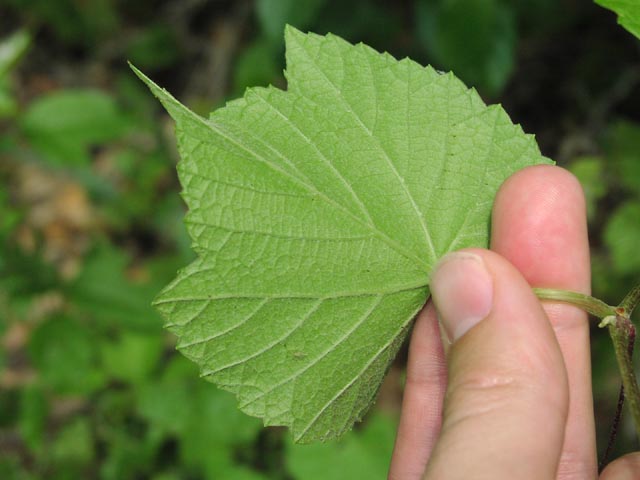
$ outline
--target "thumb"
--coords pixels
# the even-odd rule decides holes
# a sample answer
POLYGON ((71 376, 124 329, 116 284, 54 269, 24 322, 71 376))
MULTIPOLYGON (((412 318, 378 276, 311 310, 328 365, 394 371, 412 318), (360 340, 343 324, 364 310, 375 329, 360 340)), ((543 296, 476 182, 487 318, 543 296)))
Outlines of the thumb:
POLYGON ((442 430, 425 474, 426 479, 545 479, 555 478, 563 442, 568 405, 568 386, 563 359, 552 328, 539 302, 522 276, 509 262, 493 252, 475 249, 456 252, 447 256, 437 265, 431 280, 432 295, 445 335, 452 342, 447 354, 448 385, 444 403, 442 430))
POLYGON ((640 478, 640 452, 633 452, 615 460, 606 467, 600 476, 600 480, 632 480, 640 478))

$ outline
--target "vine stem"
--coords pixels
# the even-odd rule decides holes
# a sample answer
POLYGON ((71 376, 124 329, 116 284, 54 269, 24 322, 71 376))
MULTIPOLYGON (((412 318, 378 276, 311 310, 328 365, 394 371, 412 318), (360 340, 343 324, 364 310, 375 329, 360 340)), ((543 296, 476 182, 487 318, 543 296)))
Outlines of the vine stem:
POLYGON ((615 321, 608 325, 609 332, 613 342, 614 350, 623 385, 624 393, 628 405, 632 415, 637 434, 640 438, 640 392, 633 366, 632 358, 630 354, 631 346, 635 339, 635 328, 631 321, 626 316, 617 316, 615 321))
POLYGON ((600 327, 608 327, 621 377, 625 397, 632 415, 637 435, 640 439, 640 391, 634 369, 632 358, 633 347, 635 340, 635 327, 630 319, 633 311, 640 302, 640 284, 634 287, 624 298, 620 304, 616 307, 611 306, 591 296, 575 292, 554 289, 540 288, 533 288, 534 292, 540 300, 555 301, 566 303, 576 306, 601 319, 600 327))

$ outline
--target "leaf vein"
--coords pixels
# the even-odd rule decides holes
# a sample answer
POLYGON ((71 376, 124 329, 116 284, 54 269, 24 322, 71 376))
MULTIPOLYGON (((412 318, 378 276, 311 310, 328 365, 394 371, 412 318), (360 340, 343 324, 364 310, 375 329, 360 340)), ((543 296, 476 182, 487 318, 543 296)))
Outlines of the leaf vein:
POLYGON ((350 297, 365 297, 383 295, 388 295, 421 288, 426 288, 429 280, 425 278, 420 281, 411 284, 403 285, 385 290, 369 292, 365 291, 357 292, 335 292, 329 295, 318 296, 317 294, 288 293, 276 294, 227 294, 207 296, 197 296, 185 297, 165 298, 154 301, 155 306, 170 303, 212 300, 243 299, 255 299, 268 298, 272 300, 318 299, 323 300, 350 297))
POLYGON ((370 240, 374 238, 372 234, 364 236, 344 237, 322 237, 302 236, 279 234, 254 230, 235 229, 217 224, 196 221, 188 219, 184 221, 187 224, 216 228, 230 232, 233 234, 252 234, 280 239, 317 241, 320 242, 340 242, 355 241, 370 240))
POLYGON ((260 94, 256 96, 266 105, 279 115, 285 122, 289 126, 304 140, 304 142, 314 149, 320 158, 330 169, 339 181, 343 184, 354 200, 360 209, 365 215, 369 224, 373 227, 374 223, 369 211, 355 191, 340 171, 336 167, 311 140, 295 123, 291 121, 274 105, 266 101, 260 94))
MULTIPOLYGON (((243 325, 247 322, 261 310, 272 299, 265 298, 246 316, 237 323, 226 329, 206 338, 195 341, 185 344, 180 344, 176 347, 179 349, 185 349, 197 345, 211 341, 235 330, 243 325)), ((210 303, 210 301, 206 303, 210 303)))
POLYGON ((357 372, 347 384, 346 384, 328 401, 325 404, 311 420, 308 424, 299 434, 295 436, 295 441, 300 440, 319 419, 330 405, 350 388, 375 361, 390 347, 393 342, 404 330, 406 326, 415 316, 422 307, 422 304, 403 322, 400 327, 382 346, 370 359, 361 370, 357 372))
POLYGON ((223 366, 211 370, 201 371, 201 377, 210 376, 233 367, 244 363, 270 350, 288 338, 300 328, 309 317, 315 313, 324 301, 320 298, 305 315, 301 316, 299 321, 289 330, 282 336, 271 342, 261 349, 245 357, 223 366))
POLYGON ((320 76, 326 80, 327 84, 331 86, 335 93, 336 98, 342 103, 346 111, 355 119, 357 124, 367 135, 374 143, 382 154, 389 168, 404 192, 412 207, 425 234, 425 241, 430 249, 431 265, 436 261, 437 257, 436 253, 430 240, 430 236, 425 221, 424 216, 416 203, 415 199, 411 194, 404 180, 399 174, 394 164, 385 148, 369 128, 364 123, 360 117, 353 108, 341 94, 340 90, 326 74, 316 63, 307 50, 303 50, 320 76))
POLYGON ((277 388, 282 386, 299 377, 323 359, 351 336, 370 316, 383 300, 384 296, 379 295, 374 297, 374 302, 352 327, 343 334, 342 337, 335 341, 318 356, 311 360, 306 366, 280 382, 270 387, 268 390, 261 392, 253 399, 240 405, 241 409, 254 403, 261 398, 262 398, 277 388))

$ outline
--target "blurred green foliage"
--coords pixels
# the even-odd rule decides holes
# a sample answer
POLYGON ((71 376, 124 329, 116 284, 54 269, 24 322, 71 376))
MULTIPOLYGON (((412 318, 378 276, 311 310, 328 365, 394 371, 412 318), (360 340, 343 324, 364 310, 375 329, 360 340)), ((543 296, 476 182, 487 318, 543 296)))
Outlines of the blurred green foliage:
POLYGON ((8 78, 8 73, 28 48, 30 41, 30 35, 24 30, 19 30, 4 39, 0 45, 0 119, 15 115, 17 108, 17 104, 11 92, 8 78))
POLYGON ((44 96, 33 101, 21 117, 21 127, 29 144, 52 164, 75 166, 84 165, 91 163, 89 147, 106 143, 117 139, 125 133, 128 127, 127 118, 119 112, 114 99, 109 95, 100 91, 67 89, 44 96))
MULTIPOLYGON (((223 0, 217 1, 3 0, 0 4, 0 479, 246 479, 385 478, 393 441, 401 390, 393 380, 385 389, 380 409, 340 443, 306 446, 292 445, 283 429, 265 428, 238 410, 232 397, 199 378, 195 366, 174 353, 174 339, 161 328, 161 320, 149 304, 154 296, 192 256, 182 220, 185 211, 178 195, 172 125, 125 65, 131 60, 185 101, 204 110, 240 94, 249 86, 273 84, 285 88, 282 31, 285 23, 320 33, 330 32, 446 70, 451 69, 489 101, 500 101, 527 132, 536 133, 544 152, 575 172, 585 188, 589 215, 595 295, 615 304, 640 276, 640 86, 637 41, 615 25, 615 18, 588 2, 544 0, 409 0, 402 2, 375 0, 223 0)), ((601 445, 605 440, 617 397, 617 372, 608 337, 593 329, 594 388, 601 445)), ((636 448, 623 428, 618 453, 636 448)))
POLYGON ((493 96, 503 89, 511 74, 515 59, 516 35, 515 13, 510 3, 497 0, 466 0, 446 1, 422 0, 417 3, 418 34, 425 48, 435 61, 493 96))
POLYGON ((370 419, 359 434, 347 437, 344 441, 325 444, 295 445, 289 440, 287 446, 287 464, 296 478, 308 480, 348 480, 356 478, 382 478, 387 470, 393 447, 396 425, 384 416, 375 416, 370 419))

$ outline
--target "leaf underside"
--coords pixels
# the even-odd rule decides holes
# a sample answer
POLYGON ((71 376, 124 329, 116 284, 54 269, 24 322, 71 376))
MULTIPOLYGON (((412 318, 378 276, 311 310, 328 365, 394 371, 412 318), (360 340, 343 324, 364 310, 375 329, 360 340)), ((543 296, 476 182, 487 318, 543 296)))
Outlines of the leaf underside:
POLYGON ((408 333, 412 320, 427 299, 429 273, 440 256, 463 247, 487 245, 491 205, 498 187, 511 173, 528 165, 551 162, 540 154, 534 139, 512 123, 500 105, 487 107, 474 90, 467 89, 453 74, 442 74, 407 59, 399 61, 361 44, 354 46, 333 35, 304 34, 290 27, 285 32, 288 90, 254 88, 205 119, 193 113, 134 68, 174 119, 181 158, 178 171, 189 212, 185 219, 198 259, 177 274, 177 278, 160 293, 155 304, 178 339, 178 350, 199 365, 203 377, 236 394, 242 411, 263 418, 265 425, 288 425, 298 443, 342 436, 367 411, 394 356, 408 333))
POLYGON ((640 40, 640 3, 636 0, 595 0, 597 4, 614 12, 618 15, 618 23, 640 40))

